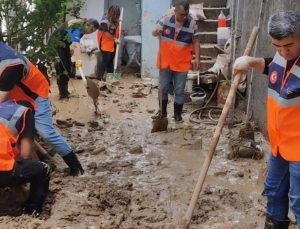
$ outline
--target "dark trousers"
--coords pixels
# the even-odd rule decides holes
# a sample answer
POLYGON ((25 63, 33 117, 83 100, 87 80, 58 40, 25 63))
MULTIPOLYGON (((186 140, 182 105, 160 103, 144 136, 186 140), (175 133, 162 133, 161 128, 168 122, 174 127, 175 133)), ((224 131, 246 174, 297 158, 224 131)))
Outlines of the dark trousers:
POLYGON ((0 171, 0 187, 3 187, 19 185, 25 183, 30 183, 30 191, 29 196, 24 206, 40 212, 42 210, 42 206, 46 198, 49 188, 49 166, 43 162, 30 160, 19 159, 16 160, 14 167, 12 171, 0 171))
POLYGON ((56 62, 55 65, 54 65, 57 76, 57 81, 60 97, 63 98, 68 97, 69 93, 68 88, 68 83, 69 79, 72 74, 72 66, 71 57, 70 53, 69 46, 65 46, 67 47, 57 49, 57 52, 59 57, 59 61, 56 62))
POLYGON ((114 69, 114 62, 115 52, 111 52, 103 51, 101 50, 102 55, 102 59, 101 64, 98 64, 98 74, 97 78, 100 80, 102 80, 105 73, 105 72, 110 73, 112 73, 114 69))

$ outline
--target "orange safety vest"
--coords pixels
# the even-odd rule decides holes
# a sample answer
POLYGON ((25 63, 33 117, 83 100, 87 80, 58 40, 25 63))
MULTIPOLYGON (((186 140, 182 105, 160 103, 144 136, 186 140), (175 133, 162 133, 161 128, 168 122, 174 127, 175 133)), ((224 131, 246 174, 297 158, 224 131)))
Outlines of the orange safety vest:
POLYGON ((4 43, 0 41, 0 78, 3 71, 7 68, 16 65, 23 65, 24 69, 23 76, 19 83, 18 81, 10 93, 10 98, 17 101, 22 100, 27 101, 31 103, 34 108, 35 106, 35 99, 38 97, 48 98, 49 90, 49 84, 45 76, 40 72, 36 66, 35 66, 28 60, 22 55, 4 43))
MULTIPOLYGON (((97 34, 98 45, 100 50, 110 52, 114 52, 115 50, 115 44, 114 40, 107 36, 104 31, 99 30, 97 34)), ((100 23, 102 24, 103 23, 107 24, 108 28, 108 31, 111 35, 117 37, 115 38, 119 38, 120 34, 119 28, 118 24, 117 26, 110 22, 107 16, 104 16, 101 21, 100 23)))
POLYGON ((10 100, 3 101, 5 102, 0 103, 0 123, 7 127, 15 138, 18 139, 19 134, 24 130, 25 126, 25 122, 23 121, 22 123, 21 130, 17 130, 17 124, 21 119, 25 120, 26 113, 29 111, 29 108, 18 104, 14 101, 10 100))
POLYGON ((15 159, 19 154, 18 148, 16 147, 20 135, 23 131, 25 127, 25 116, 29 109, 29 108, 23 106, 15 103, 14 101, 8 100, 0 103, 0 171, 11 171, 15 162, 15 159), (17 129, 17 124, 23 117, 23 122, 20 130, 17 129))
POLYGON ((160 49, 157 58, 157 67, 160 69, 169 69, 173 71, 182 72, 188 72, 191 66, 192 55, 193 47, 194 23, 193 19, 189 17, 183 25, 180 31, 176 34, 175 19, 175 15, 167 17, 164 23, 160 22, 162 29, 162 33, 160 43, 160 49))
POLYGON ((45 76, 41 73, 37 67, 30 62, 28 60, 29 66, 29 71, 23 78, 13 89, 10 93, 10 99, 16 100, 17 101, 24 100, 30 102, 30 103, 34 108, 36 104, 35 100, 37 97, 48 98, 49 94, 49 84, 45 76))
POLYGON ((11 171, 13 168, 15 161, 15 159, 19 154, 18 150, 15 148, 16 142, 17 142, 15 138, 11 133, 7 127, 5 127, 1 122, 0 124, 0 171, 11 171))
POLYGON ((295 62, 290 70, 286 75, 286 67, 287 61, 277 52, 269 68, 269 82, 268 87, 267 110, 267 124, 269 137, 272 153, 275 157, 279 153, 286 161, 300 161, 300 56, 295 62))

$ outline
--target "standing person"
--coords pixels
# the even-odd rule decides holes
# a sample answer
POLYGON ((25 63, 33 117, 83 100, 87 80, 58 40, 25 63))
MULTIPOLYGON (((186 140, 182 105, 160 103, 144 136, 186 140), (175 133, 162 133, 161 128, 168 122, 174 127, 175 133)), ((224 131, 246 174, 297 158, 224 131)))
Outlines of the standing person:
POLYGON ((22 209, 25 214, 29 214, 35 217, 39 215, 42 210, 42 207, 49 190, 50 168, 47 164, 39 161, 35 161, 31 159, 32 149, 34 134, 34 116, 30 109, 18 104, 10 100, 0 103, 0 187, 16 185, 29 182, 30 186, 29 196, 25 203, 23 204, 22 209))
POLYGON ((244 56, 237 59, 234 65, 234 71, 239 72, 246 73, 250 68, 254 68, 260 72, 268 75, 267 121, 267 126, 271 150, 268 166, 268 170, 265 182, 265 193, 267 197, 266 218, 265 229, 288 229, 290 222, 288 217, 289 205, 295 215, 298 226, 300 229, 300 156, 299 152, 300 132, 300 66, 300 15, 292 11, 286 11, 277 13, 270 17, 268 25, 268 32, 271 37, 272 43, 276 50, 275 58, 263 58, 244 56))
MULTIPOLYGON (((92 19, 85 20, 79 19, 73 19, 68 22, 61 25, 58 29, 53 32, 52 37, 63 43, 63 45, 55 45, 55 50, 57 54, 58 58, 54 65, 57 76, 57 83, 59 91, 59 99, 68 99, 70 94, 68 90, 68 84, 69 78, 71 78, 75 73, 72 68, 73 65, 71 59, 72 54, 70 48, 73 42, 79 43, 81 37, 85 34, 91 33, 99 29, 99 24, 96 20, 92 19)), ((50 39, 50 44, 54 39, 50 39)))
POLYGON ((61 156, 70 169, 70 175, 76 175, 83 174, 83 170, 81 165, 71 147, 69 143, 58 132, 53 125, 51 104, 48 98, 49 90, 49 84, 47 80, 39 70, 27 59, 22 55, 18 53, 10 47, 0 41, 0 103, 3 102, 9 98, 18 101, 26 101, 31 104, 35 111, 34 120, 35 118, 35 127, 38 133, 42 138, 44 140, 51 145, 56 152, 61 156))
POLYGON ((193 60, 193 67, 195 70, 199 70, 200 45, 198 39, 194 37, 195 32, 197 28, 196 22, 189 16, 189 2, 182 0, 180 0, 175 3, 174 15, 168 16, 159 21, 158 25, 152 33, 152 36, 159 37, 160 47, 157 59, 157 66, 160 71, 160 88, 159 97, 162 96, 161 112, 163 117, 167 116, 168 93, 170 85, 170 81, 173 81, 175 95, 174 110, 174 115, 175 121, 183 121, 181 116, 184 102, 184 91, 187 74, 191 66, 193 50, 195 54, 195 60, 193 60))
POLYGON ((98 33, 98 43, 102 56, 102 60, 100 64, 98 64, 98 72, 97 79, 100 80, 105 80, 104 76, 105 72, 110 73, 112 73, 114 68, 114 58, 118 58, 119 57, 115 57, 116 45, 119 41, 119 33, 120 35, 119 26, 120 10, 119 6, 115 5, 109 7, 107 14, 101 19, 100 24, 100 30, 98 33))

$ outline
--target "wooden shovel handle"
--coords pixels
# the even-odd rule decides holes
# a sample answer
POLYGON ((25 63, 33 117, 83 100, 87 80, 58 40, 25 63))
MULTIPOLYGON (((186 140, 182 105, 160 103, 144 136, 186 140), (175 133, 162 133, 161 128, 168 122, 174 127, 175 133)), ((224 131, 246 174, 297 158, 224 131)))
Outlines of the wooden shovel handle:
POLYGON ((34 145, 39 152, 43 155, 45 155, 43 156, 49 155, 47 151, 35 140, 34 141, 34 145))
MULTIPOLYGON (((186 229, 189 228, 190 223, 193 213, 195 207, 205 179, 215 151, 217 145, 223 128, 231 106, 232 106, 237 89, 243 74, 239 73, 235 75, 235 76, 233 81, 227 98, 223 109, 214 133, 211 144, 208 151, 206 158, 203 165, 196 185, 189 205, 185 215, 182 222, 182 228, 186 229)), ((245 50, 243 55, 250 55, 252 48, 257 36, 258 31, 258 27, 255 26, 253 29, 245 50)))

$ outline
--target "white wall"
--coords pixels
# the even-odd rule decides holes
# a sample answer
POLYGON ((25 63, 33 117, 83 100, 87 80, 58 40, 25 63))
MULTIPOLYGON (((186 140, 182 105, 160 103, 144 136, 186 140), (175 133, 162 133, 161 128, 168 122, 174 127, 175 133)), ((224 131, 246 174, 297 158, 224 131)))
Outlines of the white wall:
POLYGON ((142 0, 142 76, 145 77, 158 78, 158 71, 156 67, 156 58, 158 47, 158 39, 152 36, 152 31, 155 27, 156 23, 169 8, 171 4, 171 0, 142 0))
POLYGON ((106 9, 107 4, 107 0, 87 0, 83 1, 85 2, 83 7, 80 12, 80 16, 84 18, 93 18, 99 21, 102 17, 106 9))
POLYGON ((139 0, 108 0, 108 7, 112 5, 117 5, 121 8, 122 6, 124 9, 124 14, 122 27, 122 31, 124 32, 123 36, 126 35, 140 35, 141 33, 140 27, 141 21, 141 15, 137 12, 136 7, 136 3, 141 1, 139 0))

